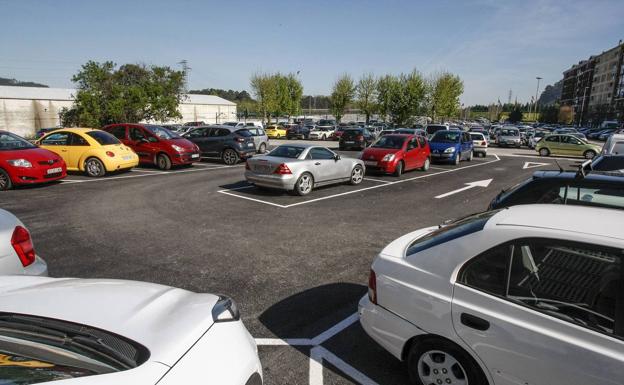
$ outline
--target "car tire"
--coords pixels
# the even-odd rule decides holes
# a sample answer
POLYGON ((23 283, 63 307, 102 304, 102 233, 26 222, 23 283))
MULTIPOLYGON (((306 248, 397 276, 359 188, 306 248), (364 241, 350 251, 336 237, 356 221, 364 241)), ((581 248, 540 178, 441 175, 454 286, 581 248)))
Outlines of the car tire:
POLYGON ((156 158, 156 166, 161 170, 170 170, 172 166, 172 164, 170 158, 165 154, 160 153, 156 158))
POLYGON ((351 173, 350 184, 353 185, 358 185, 363 182, 364 174, 364 170, 362 166, 358 164, 353 169, 351 173))
POLYGON ((440 384, 463 382, 470 384, 475 384, 484 385, 488 384, 487 378, 475 360, 465 351, 460 347, 443 339, 434 338, 430 338, 423 341, 417 342, 412 345, 408 353, 407 360, 407 366, 409 378, 411 383, 417 385, 440 384), (430 366, 435 363, 437 367, 435 370, 430 366))
POLYGON ((396 177, 400 177, 403 173, 404 167, 404 163, 403 161, 399 161, 395 169, 395 171, 393 175, 396 177))
POLYGON ((431 161, 430 160, 429 158, 426 158, 425 163, 424 161, 423 165, 420 170, 423 171, 428 171, 430 166, 431 161))
POLYGON ((321 140, 325 141, 326 139, 326 135, 322 135, 321 140))
POLYGON ((471 162, 469 161, 472 161, 474 154, 474 153, 475 152, 471 151, 467 160, 467 161, 471 162))
POLYGON ((264 154, 266 151, 266 145, 265 143, 261 143, 259 147, 258 151, 260 154, 264 154))
POLYGON ((92 177, 103 177, 106 173, 106 169, 103 163, 97 158, 91 157, 86 160, 84 166, 85 172, 87 176, 92 177))
POLYGON ((5 170, 1 169, 0 170, 0 191, 4 191, 8 190, 12 188, 12 182, 9 175, 8 174, 5 170))
POLYGON ((584 158, 589 160, 593 159, 596 155, 596 154, 597 153, 592 150, 588 150, 583 153, 584 158))
POLYGON ((280 134, 276 134, 276 139, 280 139, 280 134))
POLYGON ((304 172, 299 178, 295 184, 294 192, 296 195, 303 196, 308 195, 312 190, 314 186, 314 180, 312 175, 308 172, 304 172))
POLYGON ((228 148, 223 151, 221 157, 223 162, 227 165, 234 165, 239 162, 239 157, 237 153, 232 149, 228 148))
POLYGON ((548 148, 541 148, 539 151, 539 155, 542 156, 549 156, 550 154, 550 152, 548 148))

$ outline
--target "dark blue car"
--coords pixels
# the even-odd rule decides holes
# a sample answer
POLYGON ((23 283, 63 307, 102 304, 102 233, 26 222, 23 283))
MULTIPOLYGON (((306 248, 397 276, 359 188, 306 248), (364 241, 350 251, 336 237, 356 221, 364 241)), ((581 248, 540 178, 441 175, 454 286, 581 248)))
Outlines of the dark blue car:
POLYGON ((457 130, 442 130, 436 132, 431 138, 429 143, 431 151, 431 159, 434 161, 441 161, 450 162, 458 165, 461 160, 471 161, 473 157, 473 143, 469 134, 469 133, 457 130))

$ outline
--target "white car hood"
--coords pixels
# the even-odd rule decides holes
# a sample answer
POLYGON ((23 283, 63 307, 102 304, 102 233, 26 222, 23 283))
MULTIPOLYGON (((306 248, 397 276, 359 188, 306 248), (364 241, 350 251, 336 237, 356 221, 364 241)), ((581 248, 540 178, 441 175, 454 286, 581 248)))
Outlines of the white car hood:
POLYGON ((382 250, 380 254, 387 256, 398 258, 402 258, 404 257, 408 247, 410 246, 413 241, 439 228, 439 226, 433 226, 431 227, 425 228, 414 231, 400 237, 396 239, 389 244, 382 250))
POLYGON ((150 351, 149 361, 155 361, 171 366, 208 330, 213 323, 211 311, 218 299, 216 295, 195 293, 184 290, 156 284, 132 281, 100 279, 60 279, 37 277, 6 276, 0 278, 0 312, 20 313, 58 319, 87 325, 115 333, 140 343, 150 351))

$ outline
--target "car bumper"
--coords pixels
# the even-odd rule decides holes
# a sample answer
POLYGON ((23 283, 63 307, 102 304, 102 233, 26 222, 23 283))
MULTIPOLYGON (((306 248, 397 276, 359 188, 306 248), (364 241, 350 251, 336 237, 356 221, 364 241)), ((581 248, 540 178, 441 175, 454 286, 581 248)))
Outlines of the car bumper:
POLYGON ((171 158, 172 164, 179 165, 191 164, 195 162, 199 162, 201 159, 199 152, 194 152, 192 153, 188 153, 176 154, 171 158))
POLYGON ((35 261, 24 269, 24 274, 31 276, 48 276, 48 270, 47 263, 43 259, 36 255, 35 261))
POLYGON ((375 172, 390 173, 395 173, 397 161, 390 162, 378 161, 373 161, 369 160, 364 162, 367 171, 375 172))
POLYGON ((62 167, 62 171, 48 175, 46 170, 57 167, 44 168, 14 168, 10 174, 13 184, 20 185, 46 183, 65 178, 67 175, 65 167, 59 166, 58 167, 62 167))
POLYGON ((433 161, 434 160, 438 160, 443 161, 448 160, 448 161, 456 159, 455 158, 456 153, 454 152, 452 153, 431 153, 430 155, 433 161))
POLYGON ((375 341, 399 360, 403 360, 403 349, 407 341, 413 337, 419 335, 426 334, 425 332, 402 318, 392 313, 380 306, 373 304, 369 299, 367 294, 359 300, 358 311, 360 322, 365 332, 375 341))
POLYGON ((105 167, 107 171, 107 172, 111 172, 130 169, 135 167, 138 166, 139 162, 138 156, 135 160, 120 162, 105 162, 105 167))
POLYGON ((248 182, 259 186, 278 189, 285 190, 293 190, 295 186, 296 180, 297 180, 295 176, 291 174, 287 175, 267 174, 260 174, 250 171, 245 171, 245 177, 248 182))
POLYGON ((348 141, 342 141, 342 139, 339 143, 339 147, 342 148, 362 148, 365 146, 365 142, 359 141, 349 141, 349 143, 346 142, 348 141))

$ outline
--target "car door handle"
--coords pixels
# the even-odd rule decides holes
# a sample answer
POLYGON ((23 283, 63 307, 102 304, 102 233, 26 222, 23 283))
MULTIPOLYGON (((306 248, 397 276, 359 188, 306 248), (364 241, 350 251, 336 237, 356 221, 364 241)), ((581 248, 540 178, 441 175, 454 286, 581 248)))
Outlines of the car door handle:
POLYGON ((316 162, 315 165, 317 165, 317 166, 322 164, 320 162, 316 162))
POLYGON ((476 316, 466 313, 461 313, 460 319, 462 324, 474 329, 482 331, 488 330, 491 324, 486 320, 476 316))

